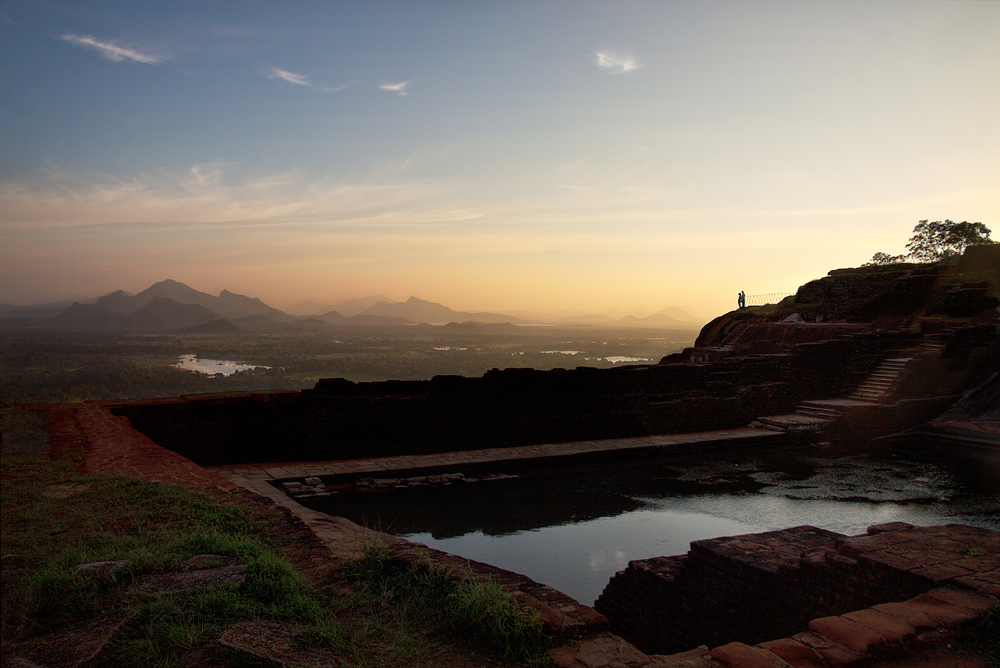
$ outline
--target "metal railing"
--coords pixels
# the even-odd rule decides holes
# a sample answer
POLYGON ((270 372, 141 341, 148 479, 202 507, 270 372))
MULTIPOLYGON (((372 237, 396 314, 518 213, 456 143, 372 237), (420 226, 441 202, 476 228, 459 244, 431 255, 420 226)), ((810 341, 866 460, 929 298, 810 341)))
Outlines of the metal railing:
POLYGON ((746 295, 746 306, 761 306, 769 304, 776 304, 786 297, 790 296, 795 293, 764 293, 766 294, 750 295, 746 295))

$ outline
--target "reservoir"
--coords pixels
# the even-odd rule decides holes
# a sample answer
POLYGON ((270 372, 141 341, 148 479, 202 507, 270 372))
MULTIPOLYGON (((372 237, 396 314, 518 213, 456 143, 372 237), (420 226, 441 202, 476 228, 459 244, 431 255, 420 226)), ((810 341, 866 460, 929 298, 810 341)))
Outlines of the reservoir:
POLYGON ((258 368, 259 365, 250 365, 228 360, 220 360, 203 358, 199 358, 194 354, 186 354, 180 356, 175 366, 181 369, 193 371, 210 375, 220 374, 224 376, 228 376, 238 372, 258 368))
POLYGON ((858 443, 718 453, 685 460, 634 459, 629 465, 591 470, 521 472, 521 477, 312 501, 310 507, 441 550, 517 572, 591 605, 612 576, 631 560, 686 553, 693 540, 809 525, 846 534, 863 533, 870 524, 901 520, 919 526, 960 523, 1000 530, 1000 452, 955 453, 911 445, 902 449, 858 443))

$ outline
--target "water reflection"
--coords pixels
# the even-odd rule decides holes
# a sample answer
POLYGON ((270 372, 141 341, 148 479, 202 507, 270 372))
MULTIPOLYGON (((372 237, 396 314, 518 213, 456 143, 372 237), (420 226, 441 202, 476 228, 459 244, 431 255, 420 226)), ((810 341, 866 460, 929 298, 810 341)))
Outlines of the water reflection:
POLYGON ((186 354, 179 357, 175 366, 181 369, 193 371, 210 375, 220 374, 226 376, 232 375, 237 372, 258 368, 269 368, 258 365, 250 365, 228 360, 220 360, 204 358, 199 358, 194 354, 186 354))
POLYGON ((692 540, 808 524, 847 534, 862 533, 869 524, 900 520, 919 525, 959 522, 1000 530, 1000 468, 995 459, 943 457, 940 453, 916 450, 859 454, 857 449, 807 448, 774 452, 739 453, 681 463, 644 460, 640 466, 588 472, 576 472, 333 501, 319 509, 459 555, 521 572, 590 605, 612 575, 633 559, 685 553, 692 540))

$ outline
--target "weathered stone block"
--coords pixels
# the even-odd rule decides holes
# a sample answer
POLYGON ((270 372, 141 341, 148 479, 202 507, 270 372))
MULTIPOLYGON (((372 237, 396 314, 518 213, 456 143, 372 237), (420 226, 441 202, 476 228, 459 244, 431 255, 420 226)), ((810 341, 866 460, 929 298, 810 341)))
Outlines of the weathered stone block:
POLYGON ((792 638, 784 638, 762 643, 758 647, 768 650, 788 663, 793 668, 826 668, 826 664, 816 650, 792 638))
POLYGON ((742 643, 734 642, 712 649, 710 655, 730 668, 790 668, 788 663, 768 650, 749 646, 742 643))
POLYGON ((897 618, 905 622, 919 632, 930 630, 941 626, 941 622, 929 615, 923 610, 906 602, 892 602, 877 605, 872 608, 883 613, 897 618))
POLYGON ((843 617, 861 625, 879 635, 889 643, 898 643, 916 636, 914 627, 896 617, 886 614, 874 609, 865 609, 844 614, 843 617))
POLYGON ((841 616, 834 616, 815 619, 809 623, 810 630, 820 634, 858 654, 865 654, 871 647, 886 643, 885 639, 873 631, 864 627, 859 624, 841 616))

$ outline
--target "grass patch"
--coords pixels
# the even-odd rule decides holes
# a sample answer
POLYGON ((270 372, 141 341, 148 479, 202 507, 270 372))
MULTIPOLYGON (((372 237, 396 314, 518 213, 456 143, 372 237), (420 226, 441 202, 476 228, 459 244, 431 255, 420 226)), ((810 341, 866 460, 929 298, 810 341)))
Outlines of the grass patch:
MULTIPOLYGON (((408 619, 421 619, 433 628, 464 638, 468 647, 487 647, 507 661, 520 666, 550 666, 552 661, 544 654, 548 644, 540 620, 534 615, 521 609, 513 598, 496 583, 459 579, 437 566, 402 566, 391 560, 385 550, 374 547, 345 575, 352 580, 355 593, 348 604, 370 619, 382 619, 390 609, 402 625, 408 619)), ((363 634, 376 641, 384 630, 373 624, 363 634)))
POLYGON ((126 666, 186 666, 201 661, 226 664, 225 651, 215 643, 219 635, 238 620, 262 619, 304 626, 312 636, 332 646, 342 642, 343 633, 320 592, 309 586, 278 554, 282 548, 266 518, 245 508, 214 503, 179 487, 114 476, 78 474, 68 464, 48 461, 39 455, 7 455, 3 456, 2 521, 2 635, 4 657, 46 635, 66 632, 106 615, 130 611, 135 615, 99 657, 106 664, 126 666), (178 570, 187 558, 206 553, 230 556, 248 568, 244 584, 181 594, 136 594, 129 589, 142 576, 178 570), (98 576, 73 575, 72 567, 85 562, 128 560, 127 567, 98 576))
POLYGON ((80 474, 70 463, 49 460, 36 446, 11 448, 5 428, 0 506, 0 550, 4 555, 0 591, 3 601, 0 630, 3 662, 39 640, 81 628, 105 616, 129 612, 133 616, 88 666, 269 666, 273 665, 219 645, 218 637, 238 621, 265 620, 297 626, 311 646, 328 648, 353 667, 546 665, 545 642, 539 623, 523 613, 507 594, 494 585, 460 581, 437 569, 401 569, 377 551, 337 572, 329 586, 315 587, 305 582, 282 555, 289 546, 275 529, 276 516, 240 506, 216 503, 179 487, 117 476, 80 474), (248 568, 244 584, 178 594, 139 594, 130 588, 142 577, 179 570, 185 560, 199 554, 225 554, 248 568), (127 560, 127 567, 96 576, 75 575, 70 570, 80 563, 127 560))

